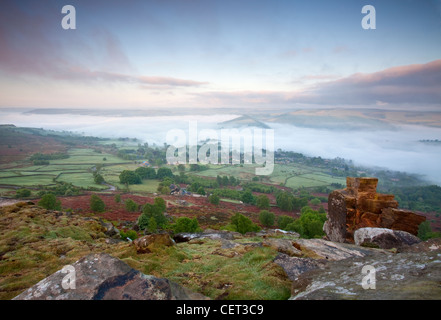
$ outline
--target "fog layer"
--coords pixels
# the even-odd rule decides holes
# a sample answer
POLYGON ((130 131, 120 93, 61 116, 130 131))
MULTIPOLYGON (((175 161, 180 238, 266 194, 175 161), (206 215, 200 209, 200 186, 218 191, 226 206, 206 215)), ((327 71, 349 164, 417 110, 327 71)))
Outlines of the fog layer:
MULTIPOLYGON (((289 124, 267 123, 274 131, 274 145, 276 150, 279 148, 299 152, 309 156, 320 156, 324 158, 333 158, 338 157, 353 160, 355 165, 378 166, 393 170, 424 175, 426 179, 441 186, 441 144, 428 144, 419 142, 419 140, 441 140, 441 129, 422 126, 396 126, 390 129, 357 131, 353 130, 346 131, 342 130, 337 131, 313 128, 301 128, 289 124)), ((218 123, 233 119, 239 116, 234 114, 214 114, 210 116, 203 115, 146 117, 107 117, 68 114, 48 115, 25 114, 21 113, 0 111, 0 124, 12 124, 22 127, 32 127, 57 130, 64 130, 89 135, 110 138, 128 137, 137 138, 144 142, 161 145, 165 142, 167 131, 174 129, 181 129, 188 133, 189 121, 197 121, 198 130, 210 128, 221 131, 218 123)))

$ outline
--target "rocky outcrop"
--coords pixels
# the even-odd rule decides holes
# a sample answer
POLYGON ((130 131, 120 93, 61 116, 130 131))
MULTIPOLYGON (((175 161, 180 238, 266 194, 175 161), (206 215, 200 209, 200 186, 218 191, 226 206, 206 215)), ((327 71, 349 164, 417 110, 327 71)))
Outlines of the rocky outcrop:
POLYGON ((281 253, 285 254, 289 256, 301 256, 302 254, 301 250, 297 249, 294 245, 292 240, 287 239, 269 238, 264 238, 261 246, 273 248, 275 250, 281 253))
POLYGON ((398 209, 398 202, 394 199, 394 195, 376 193, 378 178, 357 178, 347 177, 347 187, 342 190, 335 190, 329 195, 328 202, 328 219, 324 225, 324 230, 329 240, 337 242, 353 242, 354 234, 355 230, 366 227, 386 228, 405 231, 417 236, 419 224, 427 219, 426 218, 411 211, 398 209))
POLYGON ((355 245, 375 246, 379 248, 386 249, 391 249, 393 248, 400 249, 406 246, 409 246, 421 242, 419 238, 407 232, 399 230, 393 230, 385 228, 360 228, 355 231, 354 236, 355 245))
POLYGON ((160 233, 158 234, 150 234, 134 240, 133 243, 136 249, 137 253, 151 253, 154 248, 164 246, 173 246, 174 242, 170 237, 168 233, 160 233))
POLYGON ((430 299, 441 300, 441 239, 434 239, 407 247, 405 251, 398 253, 394 253, 376 249, 379 253, 344 259, 337 261, 328 261, 324 267, 313 268, 298 275, 292 285, 291 300, 321 300, 325 299, 334 300, 348 299, 353 300, 423 300, 430 299), (375 286, 363 286, 367 281, 367 277, 375 281, 367 283, 370 284, 375 283, 375 286), (364 268, 368 267, 369 271, 364 268))
POLYGON ((343 243, 337 243, 321 239, 296 239, 292 241, 292 245, 297 249, 296 256, 291 256, 282 252, 272 261, 281 267, 292 281, 297 281, 297 279, 302 273, 317 269, 323 269, 330 261, 339 261, 352 258, 362 258, 368 256, 376 255, 386 253, 382 250, 362 247, 356 245, 343 243))
POLYGON ((63 269, 56 272, 38 283, 21 294, 14 298, 14 300, 198 300, 207 299, 205 296, 191 291, 175 283, 163 278, 158 278, 144 274, 130 267, 122 261, 107 254, 101 253, 86 256, 76 262, 63 274, 63 269))

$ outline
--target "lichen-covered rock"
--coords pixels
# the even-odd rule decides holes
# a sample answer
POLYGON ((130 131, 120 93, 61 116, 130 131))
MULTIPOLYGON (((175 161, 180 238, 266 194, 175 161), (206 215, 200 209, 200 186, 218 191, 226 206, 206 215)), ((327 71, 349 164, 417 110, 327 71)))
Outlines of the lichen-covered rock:
POLYGON ((134 240, 133 243, 136 249, 137 253, 151 253, 154 248, 164 246, 173 246, 174 242, 170 237, 168 233, 161 233, 159 234, 150 234, 134 240))
POLYGON ((284 270, 288 277, 292 281, 296 281, 299 275, 305 272, 316 269, 320 268, 324 268, 325 264, 326 264, 326 260, 307 258, 294 257, 281 253, 276 256, 273 262, 280 266, 284 270))
POLYGON ((149 275, 145 275, 129 266, 120 260, 104 253, 87 255, 74 263, 64 274, 62 269, 56 272, 14 298, 14 300, 193 300, 208 299, 200 294, 192 292, 185 288, 175 283, 163 278, 157 278, 149 275))
POLYGON ((421 242, 419 238, 407 232, 398 230, 393 230, 385 228, 360 228, 355 231, 354 236, 354 240, 356 245, 376 245, 380 248, 385 249, 397 248, 398 249, 421 242))
POLYGON ((394 253, 378 250, 378 254, 369 255, 362 257, 356 257, 335 261, 328 262, 324 268, 318 268, 306 272, 299 275, 297 280, 293 282, 291 300, 321 300, 325 299, 334 300, 348 299, 353 300, 426 300, 430 299, 441 300, 441 238, 436 241, 422 242, 411 246, 404 252, 394 253), (375 288, 363 286, 367 277, 375 279, 375 288), (363 272, 364 267, 369 267, 370 272, 363 272))
POLYGON ((300 250, 293 246, 293 241, 288 239, 268 238, 264 238, 261 246, 270 247, 281 253, 283 253, 290 256, 300 256, 303 254, 300 250))

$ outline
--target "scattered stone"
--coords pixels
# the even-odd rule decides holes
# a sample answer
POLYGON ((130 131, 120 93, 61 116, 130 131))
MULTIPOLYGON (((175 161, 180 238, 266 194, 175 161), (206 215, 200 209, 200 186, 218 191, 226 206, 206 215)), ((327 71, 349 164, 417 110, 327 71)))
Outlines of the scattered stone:
POLYGON ((100 218, 99 220, 100 224, 105 228, 105 230, 104 234, 109 237, 114 238, 120 238, 120 232, 112 223, 108 222, 103 222, 100 218))
POLYGON ((293 246, 293 244, 292 240, 285 239, 271 238, 264 238, 262 244, 263 246, 270 247, 276 250, 281 253, 283 253, 290 256, 302 256, 302 251, 293 246))
POLYGON ((337 261, 349 258, 356 257, 363 257, 377 252, 381 250, 361 247, 353 244, 339 243, 334 242, 321 239, 297 239, 294 244, 300 248, 303 254, 309 257, 319 259, 325 259, 331 261, 337 261))
POLYGON ((282 267, 291 281, 296 281, 299 275, 305 272, 319 268, 324 268, 327 260, 323 260, 307 258, 292 257, 283 253, 279 253, 273 261, 275 263, 282 267))
POLYGON ((205 300, 209 298, 191 291, 179 285, 164 278, 158 278, 144 274, 130 267, 122 261, 107 254, 101 253, 86 256, 74 263, 69 271, 64 274, 61 269, 14 298, 14 300, 205 300), (64 280, 66 276, 70 276, 68 283, 64 280), (74 288, 66 286, 66 282, 70 285, 74 284, 74 288))
POLYGON ((214 240, 233 240, 241 236, 240 233, 222 230, 215 230, 207 229, 200 233, 179 233, 175 235, 174 234, 173 240, 174 239, 176 243, 183 242, 187 242, 191 240, 198 239, 202 239, 206 238, 214 240))
POLYGON ((151 253, 154 248, 164 246, 173 246, 174 242, 170 237, 168 233, 162 233, 158 234, 152 234, 144 236, 140 238, 136 239, 132 242, 134 245, 137 251, 137 253, 151 253))
POLYGON ((360 245, 373 244, 377 245, 380 249, 390 249, 395 248, 399 249, 405 246, 409 246, 421 242, 419 238, 407 232, 398 230, 393 230, 385 228, 360 228, 355 231, 354 236, 354 240, 356 245, 360 245))

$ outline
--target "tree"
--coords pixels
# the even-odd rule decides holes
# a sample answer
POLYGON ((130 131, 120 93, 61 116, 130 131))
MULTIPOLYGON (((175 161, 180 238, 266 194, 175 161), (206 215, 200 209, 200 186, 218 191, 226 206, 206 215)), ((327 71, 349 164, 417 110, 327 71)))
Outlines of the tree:
POLYGON ((270 205, 270 203, 269 198, 265 195, 259 195, 256 200, 256 204, 258 208, 263 209, 269 209, 270 205))
POLYGON ((148 223, 147 230, 152 233, 155 233, 157 230, 157 223, 155 217, 151 216, 148 223))
POLYGON ((172 177, 174 177, 173 173, 170 168, 162 167, 158 169, 157 174, 157 178, 161 180, 166 177, 174 178, 172 177))
POLYGON ((51 210, 61 210, 61 204, 60 200, 57 199, 55 195, 51 193, 46 193, 48 194, 43 195, 41 199, 38 203, 38 205, 46 209, 51 210))
POLYGON ((135 168, 135 173, 142 179, 155 179, 156 177, 156 172, 153 168, 149 167, 140 167, 136 169, 135 168))
POLYGON ((121 196, 118 192, 118 194, 115 194, 114 199, 114 200, 116 203, 120 203, 121 201, 121 196))
POLYGON ((102 175, 98 173, 94 173, 93 175, 94 179, 94 182, 97 184, 101 184, 105 181, 102 175))
POLYGON ((165 212, 166 210, 166 203, 164 199, 160 197, 156 197, 154 200, 154 205, 155 205, 162 211, 160 212, 165 212))
POLYGON ((194 233, 200 231, 200 228, 198 222, 196 218, 191 219, 187 217, 179 217, 173 227, 173 229, 175 233, 180 233, 185 232, 194 233))
POLYGON ((25 198, 30 196, 31 194, 31 190, 23 188, 22 189, 18 189, 16 192, 16 193, 15 197, 18 198, 25 198))
POLYGON ((286 230, 287 225, 294 222, 294 219, 291 217, 286 215, 282 215, 278 217, 277 223, 279 228, 283 230, 286 230))
POLYGON ((203 187, 202 186, 198 188, 196 193, 200 194, 201 195, 205 195, 205 191, 203 187))
POLYGON ((241 197, 241 201, 245 203, 252 204, 255 202, 255 199, 251 191, 249 190, 245 190, 241 197))
POLYGON ((274 225, 275 218, 275 214, 266 210, 262 210, 261 212, 260 210, 259 219, 260 221, 264 226, 269 227, 274 225))
POLYGON ((134 212, 138 210, 138 204, 134 201, 132 199, 129 199, 125 200, 125 206, 126 210, 130 212, 134 212))
POLYGON ((232 217, 231 221, 231 225, 235 231, 240 232, 238 233, 244 234, 248 232, 255 232, 260 231, 260 227, 255 224, 247 217, 239 213, 237 213, 232 217))
POLYGON ((105 209, 105 204, 101 198, 96 195, 92 195, 90 199, 90 209, 94 212, 103 212, 105 209))
POLYGON ((145 204, 143 208, 143 212, 138 219, 138 225, 140 229, 144 229, 148 227, 150 219, 152 216, 154 218, 157 225, 157 228, 165 228, 167 225, 167 219, 164 215, 163 213, 163 209, 161 205, 157 203, 152 205, 147 203, 148 204, 145 204))
POLYGON ((441 233, 437 232, 433 232, 429 221, 424 221, 419 225, 418 232, 418 237, 423 241, 425 241, 432 238, 437 238, 441 237, 441 233))
POLYGON ((134 171, 128 170, 123 170, 119 176, 120 182, 123 184, 141 184, 141 179, 134 171))
POLYGON ((276 197, 276 202, 279 208, 284 211, 293 211, 293 202, 294 198, 292 194, 286 191, 279 193, 276 197))
POLYGON ((298 232, 302 238, 315 238, 322 237, 324 234, 323 229, 323 225, 326 220, 326 214, 322 214, 315 211, 308 207, 305 207, 301 209, 305 209, 301 216, 292 223, 291 223, 286 226, 286 230, 298 232))
POLYGON ((217 194, 213 194, 209 196, 209 201, 211 204, 218 205, 220 203, 220 199, 218 195, 217 194))

